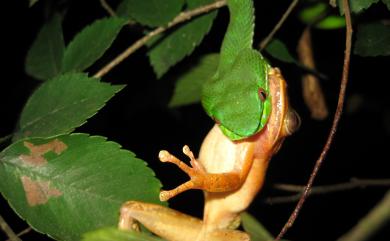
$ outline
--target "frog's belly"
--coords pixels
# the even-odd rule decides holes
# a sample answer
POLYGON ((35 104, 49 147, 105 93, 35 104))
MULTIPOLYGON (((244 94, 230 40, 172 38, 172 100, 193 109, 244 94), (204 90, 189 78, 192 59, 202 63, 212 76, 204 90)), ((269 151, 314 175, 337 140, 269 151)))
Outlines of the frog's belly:
POLYGON ((205 196, 206 200, 205 202, 204 219, 205 225, 209 231, 216 229, 223 229, 229 227, 236 219, 239 214, 248 207, 256 194, 263 185, 266 169, 268 165, 268 155, 259 155, 266 159, 254 159, 254 144, 246 141, 234 142, 223 135, 218 126, 215 125, 211 130, 203 142, 199 157, 199 160, 208 172, 213 173, 236 172, 243 175, 244 169, 250 170, 242 186, 237 190, 229 192, 215 193, 206 192, 205 196), (252 165, 246 168, 245 165, 252 165))
POLYGON ((198 159, 208 173, 222 173, 226 172, 239 171, 243 167, 243 163, 248 156, 248 145, 252 145, 250 143, 240 142, 234 142, 225 136, 216 124, 210 131, 203 142, 198 159))
POLYGON ((225 193, 205 193, 205 197, 204 222, 210 230, 228 228, 235 221, 239 214, 247 208, 253 200, 253 199, 263 185, 265 173, 268 165, 268 160, 255 159, 247 178, 242 186, 236 191, 225 193))

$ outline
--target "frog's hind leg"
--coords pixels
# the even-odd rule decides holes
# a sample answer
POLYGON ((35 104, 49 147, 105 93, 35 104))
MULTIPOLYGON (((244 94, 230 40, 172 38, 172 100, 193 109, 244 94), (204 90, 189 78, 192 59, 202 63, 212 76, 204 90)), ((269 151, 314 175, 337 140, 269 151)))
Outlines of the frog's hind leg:
POLYGON ((218 229, 213 231, 207 232, 201 232, 196 240, 197 241, 228 241, 226 240, 235 241, 250 241, 250 238, 248 234, 244 232, 238 230, 226 229, 218 229))
POLYGON ((135 201, 128 201, 121 207, 119 224, 118 225, 120 229, 131 230, 139 230, 138 226, 138 222, 141 223, 152 232, 165 239, 171 241, 224 241, 228 240, 241 241, 250 241, 249 237, 246 233, 235 230, 224 229, 222 230, 210 230, 206 228, 201 220, 174 210, 166 207, 154 204, 135 201))
POLYGON ((201 220, 166 207, 154 204, 135 201, 128 201, 121 207, 119 224, 118 225, 120 229, 132 230, 137 229, 137 222, 142 224, 153 233, 169 241, 192 241, 196 240, 202 228, 202 222, 201 220))

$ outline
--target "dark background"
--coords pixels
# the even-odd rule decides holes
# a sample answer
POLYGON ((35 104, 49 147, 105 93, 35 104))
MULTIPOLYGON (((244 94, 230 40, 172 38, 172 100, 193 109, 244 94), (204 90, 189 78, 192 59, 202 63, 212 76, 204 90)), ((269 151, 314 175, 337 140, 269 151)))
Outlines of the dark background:
MULTIPOLYGON (((187 144, 197 153, 204 137, 213 124, 198 104, 174 109, 166 107, 174 87, 172 78, 179 70, 187 67, 192 57, 218 51, 225 31, 228 14, 224 8, 218 16, 211 31, 193 55, 176 66, 162 79, 157 80, 146 56, 146 48, 141 49, 107 75, 103 80, 116 84, 127 84, 126 88, 115 96, 101 111, 76 131, 105 136, 137 154, 153 168, 166 189, 174 187, 187 179, 176 167, 160 163, 157 158, 158 151, 163 148, 179 155, 182 145, 187 144)), ((389 178, 388 155, 390 128, 389 89, 385 87, 388 81, 389 57, 365 58, 353 55, 350 70, 350 80, 347 91, 345 110, 335 140, 316 181, 315 185, 333 184, 348 181, 353 177, 371 179, 389 178)), ((278 183, 305 184, 327 137, 337 101, 342 68, 345 39, 345 30, 324 31, 313 30, 313 46, 318 70, 329 77, 321 81, 331 116, 323 121, 313 120, 303 102, 301 91, 301 70, 295 66, 272 60, 272 65, 281 68, 288 83, 291 102, 301 117, 302 123, 300 131, 287 139, 281 150, 271 161, 265 188, 252 204, 249 209, 275 236, 287 220, 296 203, 270 205, 264 202, 267 197, 290 194, 273 189, 272 185, 278 183)), ((43 0, 29 10, 27 1, 10 1, 11 6, 4 6, 4 11, 13 13, 13 18, 2 20, 2 78, 0 90, 0 136, 5 136, 13 131, 24 103, 40 82, 26 75, 24 69, 24 61, 27 52, 51 8, 45 6, 49 6, 68 10, 63 27, 67 44, 77 32, 95 19, 107 15, 97 1, 60 1, 50 4, 43 0)), ((382 198, 387 188, 371 187, 315 196, 309 198, 294 226, 285 237, 291 240, 334 240, 347 231, 382 198)), ((268 1, 265 5, 256 4, 256 30, 255 43, 259 43, 269 32, 288 6, 288 1, 268 1)), ((88 71, 92 74, 142 35, 141 28, 124 28, 110 50, 88 71)), ((190 191, 177 196, 170 203, 173 208, 197 216, 201 215, 203 202, 201 191, 190 191)), ((276 36, 286 43, 294 56, 297 42, 304 27, 293 13, 276 36)), ((0 213, 17 233, 28 225, 16 216, 4 199, 0 197, 0 213)), ((389 17, 384 5, 379 3, 354 20, 362 22, 389 17)), ((389 224, 371 240, 390 240, 389 224)), ((32 232, 23 237, 24 240, 47 240, 46 236, 32 232)), ((0 231, 0 240, 6 240, 5 235, 0 231)), ((115 6, 118 1, 109 1, 115 6)))

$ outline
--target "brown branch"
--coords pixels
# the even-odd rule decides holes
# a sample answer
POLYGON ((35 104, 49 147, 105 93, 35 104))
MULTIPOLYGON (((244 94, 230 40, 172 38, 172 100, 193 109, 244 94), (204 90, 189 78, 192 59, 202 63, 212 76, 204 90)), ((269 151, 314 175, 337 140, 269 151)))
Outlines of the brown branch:
MULTIPOLYGON (((358 188, 363 188, 373 186, 390 186, 390 179, 365 179, 351 178, 350 182, 339 183, 337 184, 317 186, 312 188, 310 192, 312 193, 310 194, 322 194, 326 193, 333 192, 348 190, 358 188)), ((285 191, 294 192, 303 192, 305 187, 305 186, 300 185, 286 184, 276 184, 273 186, 277 189, 285 191)))
POLYGON ((260 51, 264 49, 268 44, 275 34, 281 27, 297 4, 298 2, 298 0, 293 0, 279 21, 274 27, 270 33, 261 41, 259 47, 260 51))
POLYGON ((226 0, 220 0, 208 5, 207 5, 191 10, 182 12, 177 16, 170 22, 165 26, 159 27, 149 33, 134 43, 130 46, 123 52, 96 73, 93 77, 102 77, 137 50, 143 46, 153 37, 179 24, 189 20, 196 16, 203 14, 222 7, 226 5, 226 0))
MULTIPOLYGON (((115 11, 113 9, 107 2, 106 0, 100 0, 100 3, 103 9, 105 9, 110 16, 112 17, 116 17, 117 15, 115 11)), ((127 25, 131 27, 136 24, 136 22, 130 19, 127 20, 127 25)))
POLYGON ((278 235, 276 240, 280 240, 291 226, 292 226, 298 215, 308 195, 320 168, 329 150, 335 135, 337 128, 343 109, 344 102, 345 98, 345 94, 348 81, 349 67, 350 61, 351 47, 352 29, 350 12, 348 0, 343 0, 343 4, 345 13, 346 25, 346 43, 342 76, 337 106, 332 125, 331 129, 326 142, 320 156, 317 160, 314 167, 307 184, 294 210, 290 216, 288 220, 278 235))
POLYGON ((106 1, 107 0, 100 0, 100 3, 104 10, 105 9, 107 11, 110 16, 116 16, 116 13, 115 12, 111 7, 106 1))
POLYGON ((374 234, 390 220, 390 191, 388 191, 384 198, 380 202, 363 218, 359 222, 359 223, 348 232, 338 239, 338 241, 361 241, 368 240, 374 234))
MULTIPOLYGON (((359 188, 374 187, 386 187, 390 186, 390 179, 362 179, 352 178, 350 182, 341 183, 337 184, 329 185, 325 185, 312 187, 310 191, 310 195, 315 195, 324 194, 343 191, 355 189, 359 188)), ((304 190, 305 186, 300 185, 284 184, 277 184, 273 186, 277 189, 290 192, 296 192, 297 194, 286 196, 280 196, 270 197, 264 200, 267 204, 277 204, 293 202, 299 200, 304 190)))
POLYGON ((0 226, 1 228, 4 232, 9 238, 12 241, 21 241, 21 239, 19 239, 19 238, 6 222, 2 216, 0 214, 0 226))
MULTIPOLYGON (((324 120, 328 115, 328 111, 323 92, 322 91, 320 83, 317 77, 310 73, 305 73, 302 78, 302 87, 303 97, 306 105, 309 109, 311 113, 311 117, 318 120, 324 120)), ((301 36, 298 43, 297 51, 301 62, 307 68, 315 70, 315 65, 313 52, 312 47, 311 38, 310 27, 306 27, 301 36)))

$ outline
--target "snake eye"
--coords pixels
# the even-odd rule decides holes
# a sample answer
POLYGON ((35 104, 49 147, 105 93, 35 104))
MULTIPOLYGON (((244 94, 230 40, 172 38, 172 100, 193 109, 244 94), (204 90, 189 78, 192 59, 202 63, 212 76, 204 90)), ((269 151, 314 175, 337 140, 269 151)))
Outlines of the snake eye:
POLYGON ((264 102, 266 100, 267 96, 267 95, 264 89, 263 88, 259 88, 258 91, 259 99, 264 102))
POLYGON ((301 120, 299 116, 295 110, 288 110, 287 115, 285 118, 285 129, 287 134, 290 135, 299 129, 299 128, 301 124, 301 120))

